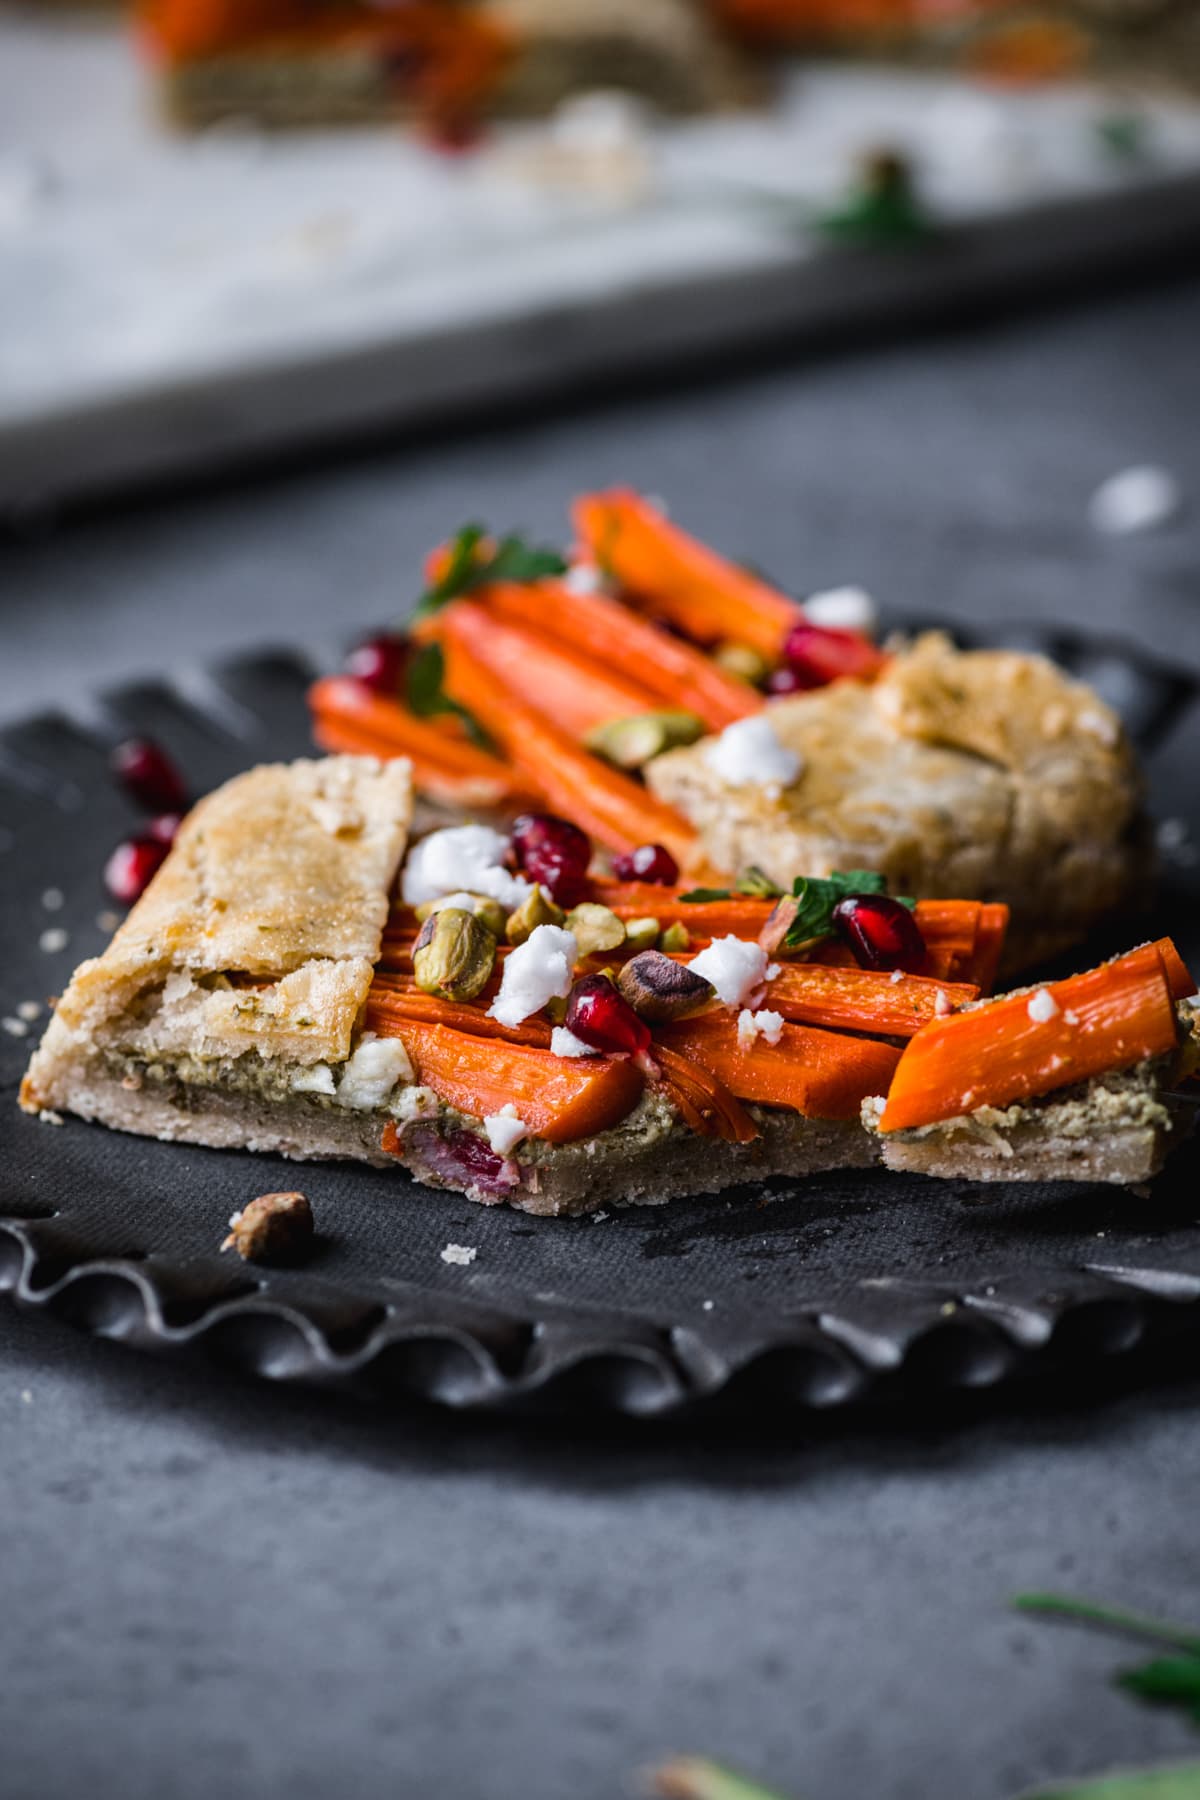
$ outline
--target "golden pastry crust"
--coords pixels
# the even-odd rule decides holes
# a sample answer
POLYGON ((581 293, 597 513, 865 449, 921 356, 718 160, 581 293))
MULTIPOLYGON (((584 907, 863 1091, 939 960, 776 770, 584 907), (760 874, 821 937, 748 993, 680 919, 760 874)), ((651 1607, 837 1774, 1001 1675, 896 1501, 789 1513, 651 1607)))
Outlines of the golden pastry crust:
POLYGON ((392 884, 406 845, 412 807, 410 766, 366 757, 333 757, 257 768, 218 789, 191 812, 162 868, 103 954, 78 968, 25 1078, 21 1102, 31 1109, 68 1104, 72 1068, 94 1048, 116 1048, 149 1056, 238 1056, 248 1051, 301 1064, 345 1060, 379 954, 392 884))
POLYGON ((847 681, 769 706, 777 737, 803 760, 799 778, 782 791, 759 785, 735 787, 720 780, 706 763, 703 744, 657 758, 648 768, 648 785, 700 829, 709 862, 731 872, 755 863, 784 886, 797 875, 860 867, 884 873, 893 893, 1006 901, 1013 910, 1011 967, 1077 942, 1095 920, 1128 901, 1145 871, 1136 832, 1141 796, 1140 776, 1117 716, 1094 693, 1040 657, 1003 651, 960 652, 941 634, 931 633, 900 653, 873 688, 847 681))

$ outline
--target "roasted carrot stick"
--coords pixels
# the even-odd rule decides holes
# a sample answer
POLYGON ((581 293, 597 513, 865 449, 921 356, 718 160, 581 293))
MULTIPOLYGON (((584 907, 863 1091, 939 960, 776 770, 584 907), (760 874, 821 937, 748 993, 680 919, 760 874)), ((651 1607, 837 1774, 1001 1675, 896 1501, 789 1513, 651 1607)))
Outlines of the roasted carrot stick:
POLYGON ((582 740, 592 729, 613 720, 656 709, 660 702, 654 692, 631 676, 614 674, 583 652, 571 649, 545 632, 496 616, 491 606, 462 598, 429 620, 425 634, 442 642, 453 620, 453 629, 467 634, 473 655, 513 696, 574 737, 582 740))
POLYGON ((833 968, 802 962, 781 964, 780 973, 770 983, 763 1004, 790 1021, 881 1036, 909 1038, 941 1013, 973 1001, 979 993, 975 985, 937 981, 922 976, 902 975, 897 980, 888 974, 854 968, 833 968))
POLYGON ((685 925, 694 938, 733 935, 751 940, 757 937, 771 909, 771 903, 749 898, 731 897, 728 901, 687 902, 678 898, 678 890, 651 884, 608 884, 596 883, 597 898, 621 919, 656 917, 663 928, 677 922, 685 925))
POLYGON ((433 797, 453 803, 486 807, 519 801, 528 791, 496 757, 408 712, 402 705, 375 694, 351 677, 333 676, 315 682, 308 695, 314 722, 314 735, 323 748, 392 757, 405 756, 412 760, 415 784, 433 797))
POLYGON ((365 1026, 380 1036, 399 1036, 398 1027, 411 1023, 439 1025, 479 1038, 501 1039, 508 1043, 543 1049, 549 1049, 552 1028, 546 1020, 534 1017, 515 1027, 506 1027, 490 1016, 484 1005, 474 1006, 443 1001, 416 988, 414 982, 403 990, 392 990, 377 979, 368 996, 365 1026))
POLYGON ((1187 998, 1197 993, 1197 986, 1171 938, 1167 937, 1156 941, 1154 946, 1161 954, 1170 991, 1173 1001, 1187 998))
POLYGON ((1029 991, 1003 997, 980 1008, 931 1023, 916 1034, 906 1048, 889 1091, 880 1129, 892 1131, 952 1118, 986 1105, 1005 1107, 1175 1049, 1178 1034, 1167 972, 1159 946, 1149 944, 1097 969, 1046 985, 1054 1010, 1048 1019, 1038 1015, 1049 1006, 1029 991))
POLYGON ((554 1144, 596 1135, 621 1121, 639 1101, 645 1081, 633 1061, 602 1058, 563 1059, 544 1049, 502 1043, 438 1025, 393 1017, 387 1034, 403 1041, 419 1081, 447 1103, 468 1115, 481 1118, 496 1114, 510 1101, 533 1135, 554 1144))
POLYGON ((472 713, 509 759, 520 782, 540 793, 550 809, 566 816, 606 847, 625 850, 650 841, 663 844, 683 867, 696 862, 697 834, 673 811, 634 781, 583 750, 569 735, 517 700, 473 654, 469 632, 455 619, 453 607, 447 613, 444 642, 447 690, 472 713))
POLYGON ((990 994, 994 987, 1007 935, 1010 913, 1009 907, 1001 903, 988 903, 981 906, 973 950, 968 963, 963 971, 963 978, 975 983, 983 995, 990 994))
POLYGON ((579 498, 571 511, 577 531, 601 567, 613 574, 631 603, 669 620, 700 644, 709 645, 725 640, 748 644, 772 661, 780 656, 788 629, 802 620, 802 612, 792 600, 682 531, 631 490, 616 489, 579 498))
POLYGON ((705 1068, 657 1042, 654 1048, 654 1057, 662 1072, 662 1088, 678 1109, 691 1130, 702 1136, 716 1136, 731 1142, 749 1143, 761 1135, 753 1120, 720 1079, 705 1068))
POLYGON ((613 598, 603 594, 577 594, 559 582, 545 581, 525 586, 502 584, 484 590, 480 599, 499 618, 530 627, 576 649, 601 668, 635 676, 638 683, 653 694, 652 707, 690 710, 714 732, 760 709, 764 699, 752 686, 730 675, 696 648, 645 620, 613 598))
POLYGON ((902 1053, 891 1045, 786 1023, 775 1046, 760 1036, 749 1049, 739 1043, 736 1017, 727 1010, 705 1014, 661 1029, 655 1040, 715 1074, 738 1099, 792 1110, 810 1117, 829 1119, 857 1119, 863 1099, 886 1092, 902 1053))

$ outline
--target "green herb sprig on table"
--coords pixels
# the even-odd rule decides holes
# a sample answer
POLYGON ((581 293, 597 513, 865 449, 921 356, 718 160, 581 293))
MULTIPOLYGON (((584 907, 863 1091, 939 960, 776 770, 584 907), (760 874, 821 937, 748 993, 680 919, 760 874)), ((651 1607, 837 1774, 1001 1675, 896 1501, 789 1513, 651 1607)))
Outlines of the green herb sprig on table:
POLYGON ((1044 1593, 1030 1593, 1017 1596, 1014 1604, 1020 1611, 1069 1620, 1144 1639, 1170 1652, 1116 1673, 1115 1684, 1147 1702, 1179 1709, 1195 1724, 1200 1725, 1200 1632, 1170 1622, 1061 1595, 1044 1593))
POLYGON ((565 559, 556 551, 529 545, 519 535, 511 534, 490 545, 484 526, 474 523, 464 526, 451 540, 447 565, 443 573, 421 595, 413 616, 419 619, 431 615, 456 598, 497 582, 527 583, 564 574, 568 568, 565 559))

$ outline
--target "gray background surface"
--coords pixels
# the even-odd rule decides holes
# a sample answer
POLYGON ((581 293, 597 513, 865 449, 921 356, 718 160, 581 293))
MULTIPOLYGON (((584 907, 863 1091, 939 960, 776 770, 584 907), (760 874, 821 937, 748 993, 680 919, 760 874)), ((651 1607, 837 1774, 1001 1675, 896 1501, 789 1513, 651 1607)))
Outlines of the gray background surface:
MULTIPOLYGON (((1143 1757, 1200 1751, 1195 1734, 1107 1689, 1104 1678, 1128 1654, 1110 1640, 1018 1619, 1006 1604, 1018 1588, 1060 1586, 1200 1621, 1194 1478, 1200 1474, 1199 1371, 1072 1395, 1027 1395, 976 1415, 837 1425, 780 1442, 721 1442, 657 1431, 599 1436, 418 1414, 392 1415, 247 1383, 216 1370, 160 1364, 0 1308, 0 1792, 7 1796, 439 1796, 461 1800, 614 1800, 659 1752, 701 1749, 733 1760, 810 1800, 999 1800, 1025 1783, 1143 1757)), ((35 521, 0 548, 0 712, 77 698, 99 683, 266 640, 327 641, 403 609, 421 550, 468 515, 558 537, 566 499, 580 487, 621 479, 666 495, 683 521, 806 589, 856 579, 899 610, 1062 617, 1135 634, 1160 652, 1200 666, 1200 284, 1169 289, 609 404, 562 417, 508 418, 483 431, 282 479, 70 522, 35 521), (1116 467, 1162 460, 1197 503, 1174 526, 1138 540, 1101 540, 1086 525, 1087 494, 1116 467)))

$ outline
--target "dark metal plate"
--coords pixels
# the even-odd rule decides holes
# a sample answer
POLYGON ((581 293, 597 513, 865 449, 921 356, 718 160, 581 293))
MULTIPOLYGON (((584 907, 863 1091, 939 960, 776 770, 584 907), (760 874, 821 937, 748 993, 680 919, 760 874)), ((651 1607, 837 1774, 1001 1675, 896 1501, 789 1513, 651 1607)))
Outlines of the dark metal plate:
MULTIPOLYGON (((986 1389, 1013 1376, 1096 1362, 1161 1334, 1200 1327, 1200 1200, 1188 1151, 1148 1195, 1072 1185, 987 1190, 859 1172, 580 1221, 544 1221, 427 1190, 399 1173, 158 1145, 69 1121, 58 1129, 18 1114, 15 1091, 40 1021, 25 1039, 0 1031, 0 1288, 95 1331, 148 1349, 209 1354, 268 1376, 413 1395, 445 1405, 655 1414, 825 1408, 946 1389, 986 1389), (253 1270, 215 1252, 230 1213, 256 1193, 301 1183, 324 1233, 313 1261, 299 1272, 253 1270), (440 1251, 450 1242, 477 1247, 470 1267, 446 1265, 440 1251)), ((19 1019, 18 1005, 61 990, 77 960, 102 948, 100 866, 132 818, 106 774, 107 744, 130 728, 152 733, 167 745, 200 791, 256 760, 291 757, 309 747, 302 693, 312 671, 290 653, 271 654, 105 694, 83 721, 45 715, 0 731, 0 1018, 19 1019), (41 947, 53 928, 69 934, 62 949, 41 947)), ((991 639, 1044 649, 1098 683, 1123 712, 1148 756, 1156 812, 1175 821, 1154 928, 1171 929, 1194 960, 1200 955, 1193 770, 1200 765, 1198 682, 1123 645, 1016 626, 991 639)))

